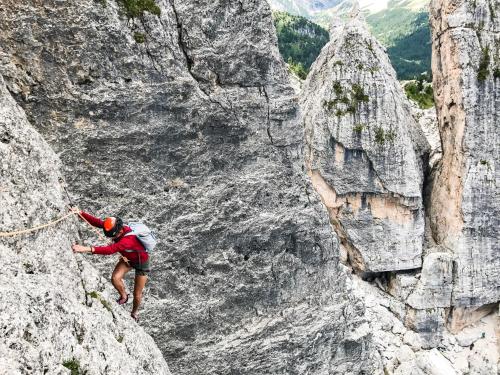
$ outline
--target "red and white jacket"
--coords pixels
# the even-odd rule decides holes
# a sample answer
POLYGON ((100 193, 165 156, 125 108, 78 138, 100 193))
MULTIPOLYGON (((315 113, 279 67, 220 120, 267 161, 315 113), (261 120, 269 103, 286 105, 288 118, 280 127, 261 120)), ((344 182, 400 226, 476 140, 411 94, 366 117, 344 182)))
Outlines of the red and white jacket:
MULTIPOLYGON (((131 264, 141 264, 146 262, 149 258, 149 256, 144 247, 137 237, 138 236, 132 235, 127 236, 125 235, 133 230, 128 225, 123 225, 124 232, 121 236, 113 240, 114 243, 106 246, 94 246, 94 254, 108 255, 116 253, 119 253, 130 261, 131 264), (135 250, 130 252, 124 250, 135 250)), ((87 213, 82 211, 81 214, 93 227, 103 228, 104 221, 87 213)))

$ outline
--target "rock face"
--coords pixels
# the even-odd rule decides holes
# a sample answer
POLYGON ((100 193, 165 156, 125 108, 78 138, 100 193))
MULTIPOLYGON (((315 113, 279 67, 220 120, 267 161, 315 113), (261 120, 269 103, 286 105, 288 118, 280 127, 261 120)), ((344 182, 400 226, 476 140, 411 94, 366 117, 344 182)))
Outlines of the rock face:
MULTIPOLYGON (((498 116, 498 21, 492 15, 498 7, 485 2, 434 1, 435 81, 443 149, 443 161, 431 160, 436 170, 428 202, 432 234, 424 236, 423 183, 429 148, 414 118, 385 53, 359 19, 334 23, 331 40, 314 66, 298 100, 278 52, 269 9, 265 1, 160 0, 130 9, 131 2, 82 0, 37 2, 5 0, 0 11, 0 59, 1 89, 0 144, 2 180, 1 230, 29 227, 51 220, 64 213, 57 158, 28 123, 28 119, 58 153, 71 195, 89 212, 142 219, 160 234, 141 320, 176 374, 380 374, 489 373, 494 372, 497 319, 480 317, 498 305, 498 212, 495 164, 498 158, 494 124, 498 116), (444 330, 452 307, 451 328, 461 328, 474 320, 481 320, 457 337, 444 330), (373 279, 375 284, 365 283, 339 262, 345 257, 356 270, 373 279)), ((113 292, 84 257, 76 258, 68 251, 77 227, 69 220, 23 238, 3 239, 0 245, 6 271, 0 278, 1 358, 10 373, 28 365, 36 372, 56 373, 74 365, 91 373, 169 373, 154 342, 112 302, 113 292)), ((92 257, 92 261, 106 276, 117 259, 92 257)))
MULTIPOLYGON (((148 374, 170 374, 166 363, 152 338, 133 322, 123 308, 110 301, 109 286, 86 261, 73 255, 70 248, 76 230, 71 218, 56 225, 30 234, 0 238, 0 253, 2 257, 2 271, 0 277, 0 370, 1 374, 42 373, 65 373, 64 365, 89 374, 148 374)), ((0 207, 0 232, 8 232, 46 223, 66 213, 57 168, 59 161, 44 140, 29 124, 23 111, 14 101, 0 76, 0 195, 2 203, 0 207)))
MULTIPOLYGON (((305 177, 298 105, 277 49, 270 11, 265 1, 157 1, 158 6, 128 19, 123 2, 78 0, 70 4, 52 0, 34 4, 26 1, 5 1, 0 18, 1 69, 9 87, 34 124, 60 156, 72 196, 78 197, 81 207, 97 213, 142 218, 159 233, 160 244, 153 255, 153 266, 141 321, 159 345, 174 374, 222 374, 317 373, 381 373, 379 355, 372 348, 370 333, 357 329, 364 324, 363 304, 349 292, 346 273, 338 265, 338 242, 329 225, 327 214, 305 177)), ((99 262, 102 272, 109 273, 113 260, 99 262)))
POLYGON ((385 374, 406 375, 443 374, 496 374, 498 370, 498 327, 500 327, 498 317, 492 314, 469 327, 456 336, 445 330, 441 332, 434 330, 434 335, 439 337, 438 343, 435 348, 428 348, 430 334, 414 332, 414 327, 405 326, 402 319, 405 315, 405 303, 381 290, 380 286, 365 282, 355 276, 351 280, 353 293, 365 302, 365 310, 366 324, 360 328, 371 332, 375 346, 381 354, 385 374))
POLYGON ((500 51, 500 21, 497 14, 500 10, 498 1, 453 1, 444 0, 431 2, 431 23, 433 31, 433 74, 439 125, 443 148, 443 158, 434 178, 429 212, 434 240, 453 254, 453 287, 451 305, 455 308, 451 325, 458 328, 467 323, 468 309, 476 309, 481 306, 498 302, 500 298, 500 262, 499 231, 500 203, 498 199, 499 173, 498 169, 499 157, 498 130, 497 125, 500 119, 500 63, 498 59, 500 51))
POLYGON ((415 119, 418 123, 429 145, 430 149, 428 160, 429 160, 429 168, 433 169, 441 159, 442 155, 441 144, 441 140, 437 122, 436 111, 435 107, 427 109, 422 109, 415 103, 411 103, 413 115, 415 119))
POLYGON ((423 181, 422 158, 428 147, 426 141, 411 114, 411 108, 400 87, 385 51, 367 30, 364 21, 353 19, 347 23, 335 22, 330 33, 331 40, 316 61, 303 89, 302 102, 307 149, 307 165, 313 182, 329 211, 331 220, 349 255, 350 263, 360 271, 375 272, 420 268, 421 264, 424 220, 421 190, 423 181))

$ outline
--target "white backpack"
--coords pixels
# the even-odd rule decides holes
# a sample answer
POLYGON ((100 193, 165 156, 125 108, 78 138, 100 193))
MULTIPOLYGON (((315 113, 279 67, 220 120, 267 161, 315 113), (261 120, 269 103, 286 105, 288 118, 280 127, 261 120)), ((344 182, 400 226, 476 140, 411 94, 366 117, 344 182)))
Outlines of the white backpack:
POLYGON ((157 243, 156 235, 143 223, 138 221, 133 221, 135 222, 130 222, 126 224, 133 230, 125 235, 126 236, 135 235, 139 240, 145 248, 146 252, 150 253, 153 250, 157 243))

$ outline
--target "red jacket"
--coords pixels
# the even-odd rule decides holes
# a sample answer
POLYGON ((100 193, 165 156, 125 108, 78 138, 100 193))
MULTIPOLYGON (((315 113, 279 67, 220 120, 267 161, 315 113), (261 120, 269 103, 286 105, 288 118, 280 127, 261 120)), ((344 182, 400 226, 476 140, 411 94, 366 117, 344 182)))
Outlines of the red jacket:
MULTIPOLYGON (((149 256, 144 247, 137 237, 136 235, 124 236, 128 233, 132 231, 129 226, 123 225, 124 233, 118 238, 113 240, 114 243, 106 246, 98 246, 94 247, 94 254, 109 255, 119 252, 123 256, 130 260, 131 264, 135 264, 144 263, 148 260, 149 256), (124 250, 137 250, 132 252, 127 252, 124 250)), ((81 214, 93 227, 103 228, 103 220, 100 219, 82 211, 81 214)))

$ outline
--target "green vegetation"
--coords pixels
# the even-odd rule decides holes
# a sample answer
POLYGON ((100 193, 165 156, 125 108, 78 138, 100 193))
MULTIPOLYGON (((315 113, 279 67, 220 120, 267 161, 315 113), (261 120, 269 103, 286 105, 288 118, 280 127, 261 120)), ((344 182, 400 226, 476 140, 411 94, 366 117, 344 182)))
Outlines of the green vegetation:
POLYGON ((422 75, 418 80, 409 82, 404 85, 404 89, 406 94, 409 99, 417 103, 420 108, 425 109, 430 108, 434 106, 434 97, 432 85, 430 83, 426 83, 422 75))
POLYGON ((335 81, 332 87, 336 95, 339 96, 342 94, 343 90, 341 83, 339 81, 335 81))
POLYGON ((301 62, 297 63, 295 63, 291 57, 289 57, 287 63, 291 72, 292 72, 301 79, 304 80, 306 79, 308 72, 304 67, 302 63, 301 62))
POLYGON ((95 291, 93 291, 86 294, 92 298, 97 299, 101 298, 100 297, 100 295, 95 291))
POLYGON ((385 144, 385 142, 392 142, 395 140, 396 134, 395 132, 391 130, 386 132, 385 132, 383 128, 379 127, 378 127, 376 128, 375 129, 375 142, 381 145, 385 144))
POLYGON ((96 299, 100 301, 104 308, 111 312, 112 310, 112 308, 108 301, 105 300, 98 292, 94 291, 87 293, 87 295, 94 299, 96 299))
POLYGON ((143 33, 138 32, 134 32, 134 34, 133 35, 136 42, 137 43, 144 43, 145 41, 145 34, 143 33))
POLYGON ((118 342, 121 343, 123 342, 124 336, 122 335, 120 335, 117 339, 118 342))
POLYGON ((273 13, 273 18, 278 38, 278 44, 280 52, 284 59, 289 65, 291 70, 298 76, 303 79, 306 77, 312 64, 319 54, 322 48, 329 41, 329 35, 326 30, 303 17, 291 15, 287 13, 277 11, 273 13))
POLYGON ((486 80, 489 74, 489 70, 488 69, 490 62, 490 58, 489 47, 486 47, 482 49, 482 53, 481 60, 479 66, 477 78, 480 82, 482 82, 486 80))
POLYGON ((368 102, 369 99, 367 95, 365 95, 363 88, 358 84, 353 84, 352 86, 353 100, 356 100, 356 102, 368 102))
MULTIPOLYGON (((431 36, 429 24, 429 15, 427 11, 416 11, 409 8, 409 2, 390 0, 387 9, 381 11, 376 13, 366 14, 366 20, 372 32, 376 37, 388 50, 388 54, 400 80, 406 80, 413 79, 423 73, 431 71, 431 36)), ((335 13, 327 10, 310 15, 312 20, 325 27, 329 25, 332 17, 335 13)), ((374 46, 369 45, 368 48, 373 52, 374 46)), ((424 5, 425 1, 419 1, 424 5)), ((299 13, 303 15, 308 13, 299 13)))
POLYGON ((375 142, 381 144, 382 144, 385 142, 384 131, 381 127, 377 127, 375 130, 375 142))
POLYGON ((356 113, 358 107, 361 102, 368 102, 369 98, 364 92, 364 89, 358 84, 353 84, 349 93, 344 89, 339 81, 334 81, 332 85, 332 94, 335 94, 335 98, 327 101, 324 101, 323 106, 329 111, 335 110, 335 115, 339 117, 343 116, 349 113, 353 114, 356 113), (341 108, 337 108, 341 104, 341 108))
POLYGON ((353 131, 359 134, 364 130, 366 126, 363 124, 356 124, 353 129, 353 131))
POLYGON ((71 375, 80 375, 80 366, 79 362, 76 359, 72 358, 74 359, 64 361, 62 365, 71 371, 71 375))
POLYGON ((154 0, 119 0, 125 9, 126 13, 129 18, 137 18, 142 16, 146 11, 154 15, 160 16, 161 10, 154 0))
MULTIPOLYGON (((393 20, 400 25, 392 24, 396 28, 391 32, 387 32, 384 36, 380 35, 380 31, 373 25, 373 31, 375 36, 379 37, 387 48, 387 52, 397 74, 400 80, 412 79, 423 73, 431 72, 431 61, 432 49, 429 24, 429 16, 427 12, 423 12, 416 15, 406 11, 407 16, 400 15, 403 19, 409 17, 416 17, 411 21, 409 21, 409 29, 407 29, 401 24, 402 20, 393 20)), ((387 25, 391 25, 390 21, 387 25)))

